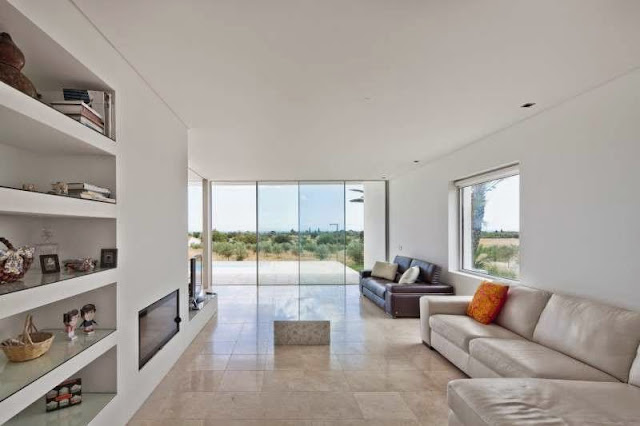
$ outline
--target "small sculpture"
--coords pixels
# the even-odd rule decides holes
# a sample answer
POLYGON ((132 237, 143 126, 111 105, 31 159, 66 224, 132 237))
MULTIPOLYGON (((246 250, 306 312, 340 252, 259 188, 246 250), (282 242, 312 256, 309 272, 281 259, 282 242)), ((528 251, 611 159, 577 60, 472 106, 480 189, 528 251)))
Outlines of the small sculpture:
POLYGON ((35 184, 25 183, 26 184, 22 184, 22 189, 26 191, 36 192, 37 190, 37 188, 35 184))
POLYGON ((58 195, 68 195, 68 184, 64 182, 57 182, 52 184, 52 193, 58 195))
POLYGON ((0 80, 20 91, 34 98, 38 97, 36 89, 32 83, 27 77, 23 75, 21 71, 25 64, 25 58, 21 50, 17 47, 8 33, 2 32, 0 35, 0 80))
POLYGON ((81 316, 83 320, 81 324, 85 333, 88 334, 94 334, 94 325, 98 323, 94 320, 96 311, 96 308, 94 304, 87 304, 82 307, 80 311, 81 312, 81 316))
POLYGON ((69 259, 64 261, 65 268, 70 271, 81 272, 87 272, 92 271, 95 269, 97 262, 95 259, 89 258, 80 258, 76 259, 69 259))
POLYGON ((72 341, 76 339, 75 331, 79 317, 79 313, 77 309, 72 310, 63 314, 63 321, 65 325, 65 331, 67 334, 69 340, 72 341))

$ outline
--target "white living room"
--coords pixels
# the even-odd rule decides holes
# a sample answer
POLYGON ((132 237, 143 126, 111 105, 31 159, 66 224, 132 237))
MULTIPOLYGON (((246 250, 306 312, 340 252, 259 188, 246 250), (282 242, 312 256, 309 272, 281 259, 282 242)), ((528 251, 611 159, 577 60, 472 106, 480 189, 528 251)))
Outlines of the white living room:
POLYGON ((0 0, 0 425, 197 426, 640 425, 640 322, 638 193, 640 145, 640 2, 633 0, 454 1, 412 0, 275 0, 267 2, 240 0, 0 0))

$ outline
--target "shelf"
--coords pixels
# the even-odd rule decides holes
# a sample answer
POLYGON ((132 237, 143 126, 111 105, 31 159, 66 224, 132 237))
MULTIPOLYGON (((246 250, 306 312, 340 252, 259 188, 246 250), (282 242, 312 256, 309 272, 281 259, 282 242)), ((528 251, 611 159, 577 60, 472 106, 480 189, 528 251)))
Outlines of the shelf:
MULTIPOLYGON (((96 330, 94 334, 88 336, 79 331, 77 340, 72 342, 68 341, 65 333, 61 330, 49 330, 55 334, 54 341, 49 351, 45 355, 30 361, 19 363, 9 362, 4 354, 0 352, 0 401, 5 401, 13 400, 13 403, 7 405, 17 408, 16 403, 31 403, 34 399, 28 399, 27 395, 43 395, 49 390, 94 360, 116 344, 117 340, 115 330, 96 330)), ((22 406, 14 415, 26 407, 22 406)), ((2 419, 0 415, 0 424, 2 419)))
POLYGON ((45 154, 102 155, 116 155, 116 143, 107 137, 91 129, 68 117, 45 104, 22 93, 4 83, 0 82, 0 128, 2 128, 1 143, 45 154))
POLYGON ((4 425, 6 426, 45 426, 54 425, 83 426, 88 425, 107 404, 114 398, 116 394, 108 393, 82 393, 82 402, 78 405, 51 412, 46 412, 45 401, 44 396, 40 398, 4 425))
POLYGON ((103 218, 116 219, 116 204, 103 202, 29 191, 4 187, 0 187, 0 213, 9 214, 44 216, 79 217, 92 218, 103 218))
POLYGON ((217 310, 217 294, 211 294, 213 295, 205 294, 204 299, 203 307, 199 310, 195 310, 189 309, 189 319, 190 321, 194 319, 198 314, 204 311, 209 309, 210 302, 214 302, 212 306, 215 305, 212 309, 217 310))
POLYGON ((41 274, 39 270, 30 270, 21 281, 4 284, 0 284, 0 317, 4 318, 39 307, 44 303, 51 303, 117 282, 117 268, 98 268, 93 271, 87 272, 41 274))

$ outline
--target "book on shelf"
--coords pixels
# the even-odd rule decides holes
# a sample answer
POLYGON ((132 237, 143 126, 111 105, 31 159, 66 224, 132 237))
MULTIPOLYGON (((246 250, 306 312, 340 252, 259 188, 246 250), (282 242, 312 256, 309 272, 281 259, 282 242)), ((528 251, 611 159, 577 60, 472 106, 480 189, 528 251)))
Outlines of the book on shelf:
MULTIPOLYGON (((48 104, 55 109, 67 115, 80 115, 85 117, 95 124, 99 125, 103 129, 98 131, 111 139, 115 141, 116 130, 115 109, 115 92, 86 90, 84 89, 67 89, 41 92, 42 97, 42 101, 48 104)), ((85 122, 84 124, 96 130, 96 129, 85 122)), ((79 121, 83 122, 77 119, 77 117, 71 117, 79 121)))
POLYGON ((67 184, 69 192, 73 191, 76 192, 83 192, 87 191, 97 193, 108 196, 112 193, 110 189, 87 183, 81 182, 77 183, 69 183, 67 184))
POLYGON ((104 134, 104 127, 95 123, 89 119, 84 116, 78 115, 65 114, 68 116, 86 126, 99 133, 104 134))
POLYGON ((72 197, 85 199, 97 201, 101 201, 111 203, 116 203, 116 200, 105 196, 101 194, 89 191, 73 192, 69 191, 69 196, 72 197))

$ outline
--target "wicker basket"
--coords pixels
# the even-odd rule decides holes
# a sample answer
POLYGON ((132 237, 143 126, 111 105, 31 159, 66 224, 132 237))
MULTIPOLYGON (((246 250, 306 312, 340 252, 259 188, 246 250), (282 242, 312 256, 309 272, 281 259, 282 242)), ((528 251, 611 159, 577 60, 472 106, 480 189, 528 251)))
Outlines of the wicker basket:
MULTIPOLYGON (((9 283, 17 281, 23 278, 25 274, 29 269, 33 261, 33 256, 23 255, 23 265, 22 272, 16 273, 6 272, 4 268, 6 260, 4 261, 0 261, 0 283, 9 283)), ((0 242, 6 246, 8 250, 13 251, 17 250, 15 248, 6 238, 0 237, 0 242)))
POLYGON ((2 342, 1 346, 8 359, 13 362, 23 362, 37 358, 45 354, 50 348, 54 339, 54 334, 47 332, 39 332, 35 326, 31 315, 29 313, 25 321, 23 333, 15 339, 9 339, 2 342), (10 342, 15 342, 18 341, 22 344, 10 344, 10 342))

